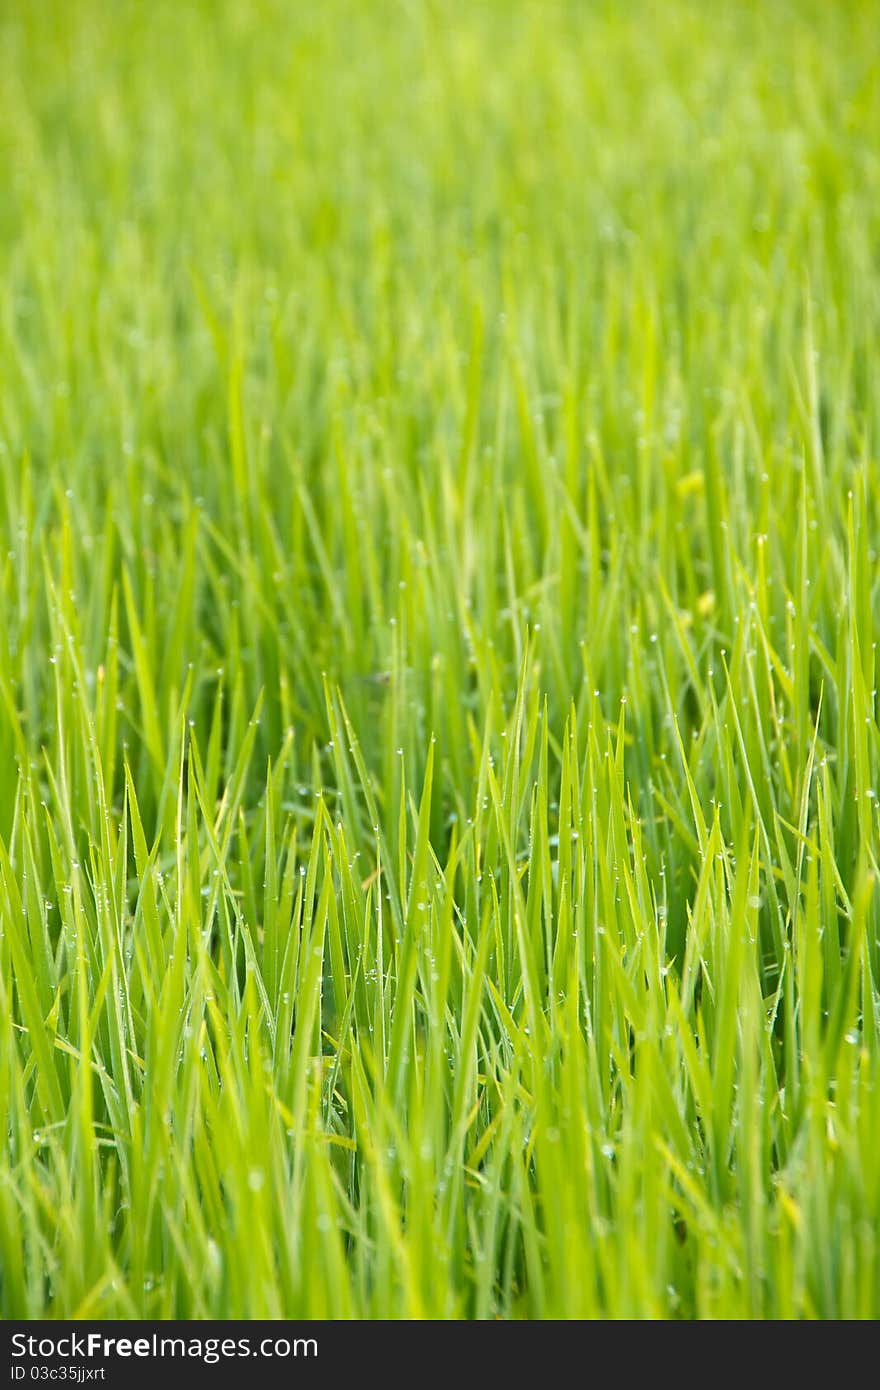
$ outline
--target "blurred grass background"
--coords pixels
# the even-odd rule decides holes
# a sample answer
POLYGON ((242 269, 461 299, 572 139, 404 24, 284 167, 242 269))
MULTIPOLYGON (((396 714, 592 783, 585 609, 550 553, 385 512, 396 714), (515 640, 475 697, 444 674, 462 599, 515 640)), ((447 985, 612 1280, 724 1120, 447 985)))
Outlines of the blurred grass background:
POLYGON ((0 804, 7 1151, 0 1177, 0 1303, 12 1315, 320 1315, 877 1314, 879 1190, 869 1160, 877 1140, 876 703, 880 48, 875 4, 354 3, 38 3, 5 5, 0 23, 0 804), (315 932, 313 973, 290 953, 315 932), (321 1273, 311 1285, 297 1274, 307 1250, 321 1273))

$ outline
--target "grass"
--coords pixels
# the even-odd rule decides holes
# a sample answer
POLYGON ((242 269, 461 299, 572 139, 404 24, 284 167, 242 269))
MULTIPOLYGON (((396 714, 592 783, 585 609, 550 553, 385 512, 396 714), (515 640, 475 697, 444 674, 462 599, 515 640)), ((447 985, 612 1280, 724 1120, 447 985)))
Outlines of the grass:
POLYGON ((10 0, 0 24, 0 870, 0 1312, 7 1317, 875 1317, 880 1315, 880 908, 877 890, 880 747, 875 686, 880 534, 880 37, 874 4, 410 2, 10 0))

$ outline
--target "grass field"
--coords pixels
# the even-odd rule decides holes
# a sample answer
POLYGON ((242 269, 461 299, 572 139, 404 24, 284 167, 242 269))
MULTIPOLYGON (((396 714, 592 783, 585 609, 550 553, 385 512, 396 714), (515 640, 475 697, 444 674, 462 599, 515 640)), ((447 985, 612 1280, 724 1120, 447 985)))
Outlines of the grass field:
POLYGON ((880 35, 877 4, 394 0, 76 0, 6 0, 0 20, 0 1307, 4 1317, 880 1317, 880 733, 876 695, 880 565, 880 35))

